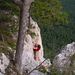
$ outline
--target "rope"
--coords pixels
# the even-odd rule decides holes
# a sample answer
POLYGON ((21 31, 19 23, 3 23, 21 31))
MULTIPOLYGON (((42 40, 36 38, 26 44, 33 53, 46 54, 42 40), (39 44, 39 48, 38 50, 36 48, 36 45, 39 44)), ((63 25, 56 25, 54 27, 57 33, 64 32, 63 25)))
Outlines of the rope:
POLYGON ((47 59, 56 54, 59 53, 57 50, 52 54, 50 55, 43 61, 35 68, 28 73, 27 75, 28 75, 38 68, 38 67, 42 65, 42 63, 44 63, 47 59))

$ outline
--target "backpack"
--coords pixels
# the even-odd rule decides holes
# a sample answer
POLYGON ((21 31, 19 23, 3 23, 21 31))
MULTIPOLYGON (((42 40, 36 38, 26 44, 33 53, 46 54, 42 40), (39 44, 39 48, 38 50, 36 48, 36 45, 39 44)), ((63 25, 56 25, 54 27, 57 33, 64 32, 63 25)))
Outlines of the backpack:
POLYGON ((40 44, 39 46, 38 44, 39 50, 41 48, 40 44))

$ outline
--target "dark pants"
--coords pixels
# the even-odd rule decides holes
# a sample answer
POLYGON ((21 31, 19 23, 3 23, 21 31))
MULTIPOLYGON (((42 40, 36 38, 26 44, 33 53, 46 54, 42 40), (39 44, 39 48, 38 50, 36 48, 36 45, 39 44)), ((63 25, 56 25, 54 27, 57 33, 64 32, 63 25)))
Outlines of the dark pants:
POLYGON ((34 51, 34 58, 35 60, 37 56, 36 55, 36 51, 34 51))

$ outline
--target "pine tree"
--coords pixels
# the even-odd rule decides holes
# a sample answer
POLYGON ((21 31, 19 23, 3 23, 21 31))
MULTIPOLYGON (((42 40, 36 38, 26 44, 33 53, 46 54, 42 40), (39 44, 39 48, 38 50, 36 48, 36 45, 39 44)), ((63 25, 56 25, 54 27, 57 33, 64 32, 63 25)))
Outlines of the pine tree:
POLYGON ((29 12, 30 4, 35 0, 21 0, 23 1, 16 0, 12 0, 14 4, 18 5, 20 8, 20 18, 19 29, 17 43, 16 50, 15 61, 15 65, 21 74, 23 70, 22 65, 22 56, 24 44, 25 36, 26 30, 26 26, 28 22, 29 12))
POLYGON ((67 20, 66 15, 67 17, 66 13, 64 13, 60 12, 61 6, 60 1, 58 0, 35 0, 37 1, 31 0, 19 0, 21 1, 17 0, 12 0, 15 4, 19 6, 21 10, 20 13, 20 20, 19 29, 19 33, 17 42, 16 53, 15 60, 15 64, 19 71, 23 69, 21 69, 22 60, 21 62, 22 58, 23 57, 21 57, 23 52, 24 42, 26 30, 26 26, 28 22, 29 12, 30 4, 31 6, 31 10, 30 8, 31 14, 32 15, 36 18, 37 18, 40 23, 46 24, 50 24, 51 25, 53 23, 58 23, 56 24, 61 23, 67 23, 67 20))
POLYGON ((57 24, 61 24, 68 23, 67 18, 68 15, 64 12, 61 12, 62 6, 61 5, 61 1, 57 0, 38 0, 34 1, 31 5, 30 12, 31 12, 31 16, 36 18, 38 22, 44 24, 48 25, 57 24))

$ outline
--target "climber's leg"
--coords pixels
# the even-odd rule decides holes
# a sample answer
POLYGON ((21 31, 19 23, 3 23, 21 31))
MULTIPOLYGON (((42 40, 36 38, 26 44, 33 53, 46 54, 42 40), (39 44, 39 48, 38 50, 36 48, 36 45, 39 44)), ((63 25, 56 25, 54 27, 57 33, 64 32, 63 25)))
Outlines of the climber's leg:
POLYGON ((34 58, 36 61, 36 52, 34 52, 34 58))

